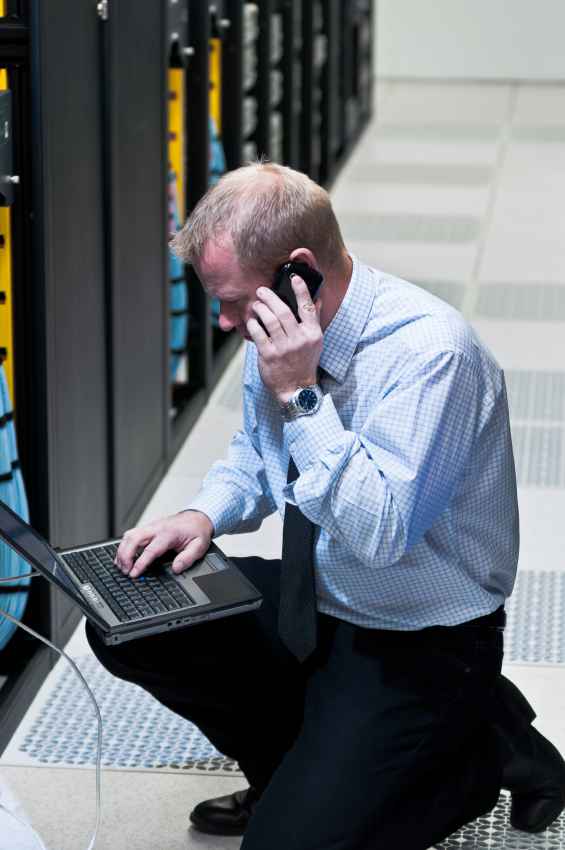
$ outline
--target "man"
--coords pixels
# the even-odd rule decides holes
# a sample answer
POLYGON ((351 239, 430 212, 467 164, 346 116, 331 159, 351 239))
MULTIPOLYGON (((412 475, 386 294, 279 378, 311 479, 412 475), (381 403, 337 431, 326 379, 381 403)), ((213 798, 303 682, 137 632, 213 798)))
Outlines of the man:
POLYGON ((172 569, 180 573, 204 555, 213 536, 254 530, 276 509, 284 516, 283 560, 233 559, 265 596, 257 612, 107 648, 88 628, 93 650, 112 673, 142 685, 170 708, 197 724, 218 749, 239 762, 250 789, 199 804, 190 819, 201 831, 244 835, 243 850, 364 850, 392 846, 408 850, 424 850, 495 805, 501 786, 513 791, 512 824, 536 832, 555 820, 565 804, 565 766, 558 752, 529 725, 535 714, 521 695, 501 674, 504 602, 512 590, 518 558, 518 513, 504 374, 456 310, 414 286, 370 268, 347 253, 327 193, 301 173, 273 164, 254 164, 227 174, 199 203, 173 244, 180 258, 192 263, 206 291, 221 300, 220 328, 235 329, 248 341, 243 382, 243 429, 233 437, 226 460, 215 462, 187 511, 126 532, 116 560, 124 573, 137 578, 163 551, 177 550, 172 569), (315 304, 301 278, 292 278, 300 322, 270 288, 276 269, 288 260, 304 262, 325 276, 315 304))

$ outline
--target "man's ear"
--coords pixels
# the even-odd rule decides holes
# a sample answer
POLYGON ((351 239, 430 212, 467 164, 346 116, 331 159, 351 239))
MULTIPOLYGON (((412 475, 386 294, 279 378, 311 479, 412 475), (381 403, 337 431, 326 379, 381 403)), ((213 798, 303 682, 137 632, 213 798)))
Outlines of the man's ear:
POLYGON ((297 248, 290 254, 290 260, 294 262, 302 262, 306 263, 311 267, 319 271, 320 269, 319 265, 313 252, 307 248, 297 248))

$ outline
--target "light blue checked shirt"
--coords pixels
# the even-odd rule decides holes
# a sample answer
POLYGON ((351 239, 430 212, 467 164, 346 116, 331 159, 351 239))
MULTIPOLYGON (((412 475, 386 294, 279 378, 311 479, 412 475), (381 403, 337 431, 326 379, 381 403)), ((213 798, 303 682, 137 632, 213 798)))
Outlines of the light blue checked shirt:
POLYGON ((283 424, 277 402, 261 382, 254 343, 247 343, 243 383, 243 429, 233 436, 226 459, 214 463, 189 508, 206 512, 214 525, 216 535, 256 531, 264 518, 277 510, 283 518, 286 499, 296 505, 316 526, 314 562, 318 610, 364 627, 411 630, 438 624, 453 625, 494 611, 512 591, 518 561, 519 533, 516 483, 504 373, 458 311, 415 285, 369 267, 353 257, 353 273, 345 298, 325 333, 322 356, 324 401, 316 414, 283 424), (297 481, 286 485, 290 452, 300 473, 297 481))

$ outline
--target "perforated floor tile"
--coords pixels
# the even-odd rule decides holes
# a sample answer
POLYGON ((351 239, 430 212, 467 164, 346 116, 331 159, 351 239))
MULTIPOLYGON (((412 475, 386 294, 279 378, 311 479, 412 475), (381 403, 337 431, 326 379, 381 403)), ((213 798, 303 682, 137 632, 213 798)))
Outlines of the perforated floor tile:
POLYGON ((354 183, 358 181, 365 183, 401 183, 415 185, 452 186, 481 186, 489 183, 492 176, 492 169, 482 165, 449 165, 418 163, 374 163, 369 165, 364 164, 362 169, 355 170, 351 168, 348 174, 349 182, 354 183))
POLYGON ((419 280, 417 279, 412 282, 443 300, 458 310, 462 311, 466 288, 464 284, 447 281, 439 281, 419 280))
MULTIPOLYGON (((101 710, 104 727, 102 766, 110 768, 199 772, 239 775, 238 765, 218 752, 195 726, 162 706, 141 688, 111 676, 92 655, 84 655, 76 660, 94 692, 101 710)), ((47 698, 32 717, 23 722, 10 746, 18 764, 71 767, 91 767, 95 764, 97 727, 89 698, 67 663, 61 664, 47 698)), ((565 664, 565 573, 550 571, 537 572, 520 570, 514 592, 507 605, 508 623, 505 635, 505 662, 565 664)), ((7 763, 14 763, 14 758, 7 757, 7 763)))
POLYGON ((547 125, 543 126, 516 126, 511 129, 511 137, 513 141, 543 143, 561 143, 565 142, 565 125, 547 125))
POLYGON ((510 413, 512 419, 565 421, 565 372, 549 372, 529 370, 505 370, 505 375, 507 387, 510 413))
POLYGON ((565 664, 565 572, 550 570, 529 570, 519 569, 513 594, 506 603, 507 621, 504 637, 504 662, 519 663, 565 664))
POLYGON ((453 244, 473 242, 479 237, 480 220, 474 217, 453 215, 447 216, 397 214, 357 214, 344 212, 339 217, 345 233, 358 240, 369 240, 389 242, 449 243, 453 244))
POLYGON ((474 125, 443 123, 438 122, 431 124, 386 123, 381 124, 377 123, 374 130, 374 135, 378 138, 401 139, 410 139, 418 142, 423 141, 439 142, 452 141, 495 141, 500 137, 501 129, 500 125, 484 125, 480 124, 474 125))
POLYGON ((565 321, 565 286, 560 284, 549 284, 543 283, 525 284, 491 283, 480 286, 476 312, 479 317, 507 320, 548 321, 565 321))
POLYGON ((512 424, 511 428, 517 479, 519 486, 552 487, 565 487, 565 430, 563 426, 543 426, 527 424, 512 424))
POLYGON ((452 835, 447 840, 436 845, 434 850, 560 850, 565 847, 565 819, 562 814, 547 830, 539 834, 530 834, 515 830, 510 826, 509 819, 511 797, 504 791, 500 797, 497 805, 489 815, 480 818, 467 825, 452 835))
MULTIPOLYGON (((92 655, 75 659, 95 695, 103 718, 103 766, 111 768, 200 772, 239 775, 238 765, 218 752, 195 726, 167 709, 141 688, 116 678, 107 672, 92 655)), ((91 701, 69 665, 61 663, 61 669, 47 699, 27 728, 25 723, 16 733, 20 764, 73 767, 92 767, 96 762, 97 726, 91 701)))

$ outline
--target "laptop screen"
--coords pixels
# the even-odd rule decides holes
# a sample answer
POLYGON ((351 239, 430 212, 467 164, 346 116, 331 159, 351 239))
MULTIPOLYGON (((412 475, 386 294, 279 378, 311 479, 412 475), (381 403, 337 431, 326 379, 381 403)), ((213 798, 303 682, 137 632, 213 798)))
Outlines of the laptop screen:
POLYGON ((51 546, 24 521, 0 500, 0 536, 27 561, 41 572, 51 575, 55 582, 64 585, 75 598, 77 595, 77 591, 71 580, 66 574, 60 564, 57 556, 51 546))

